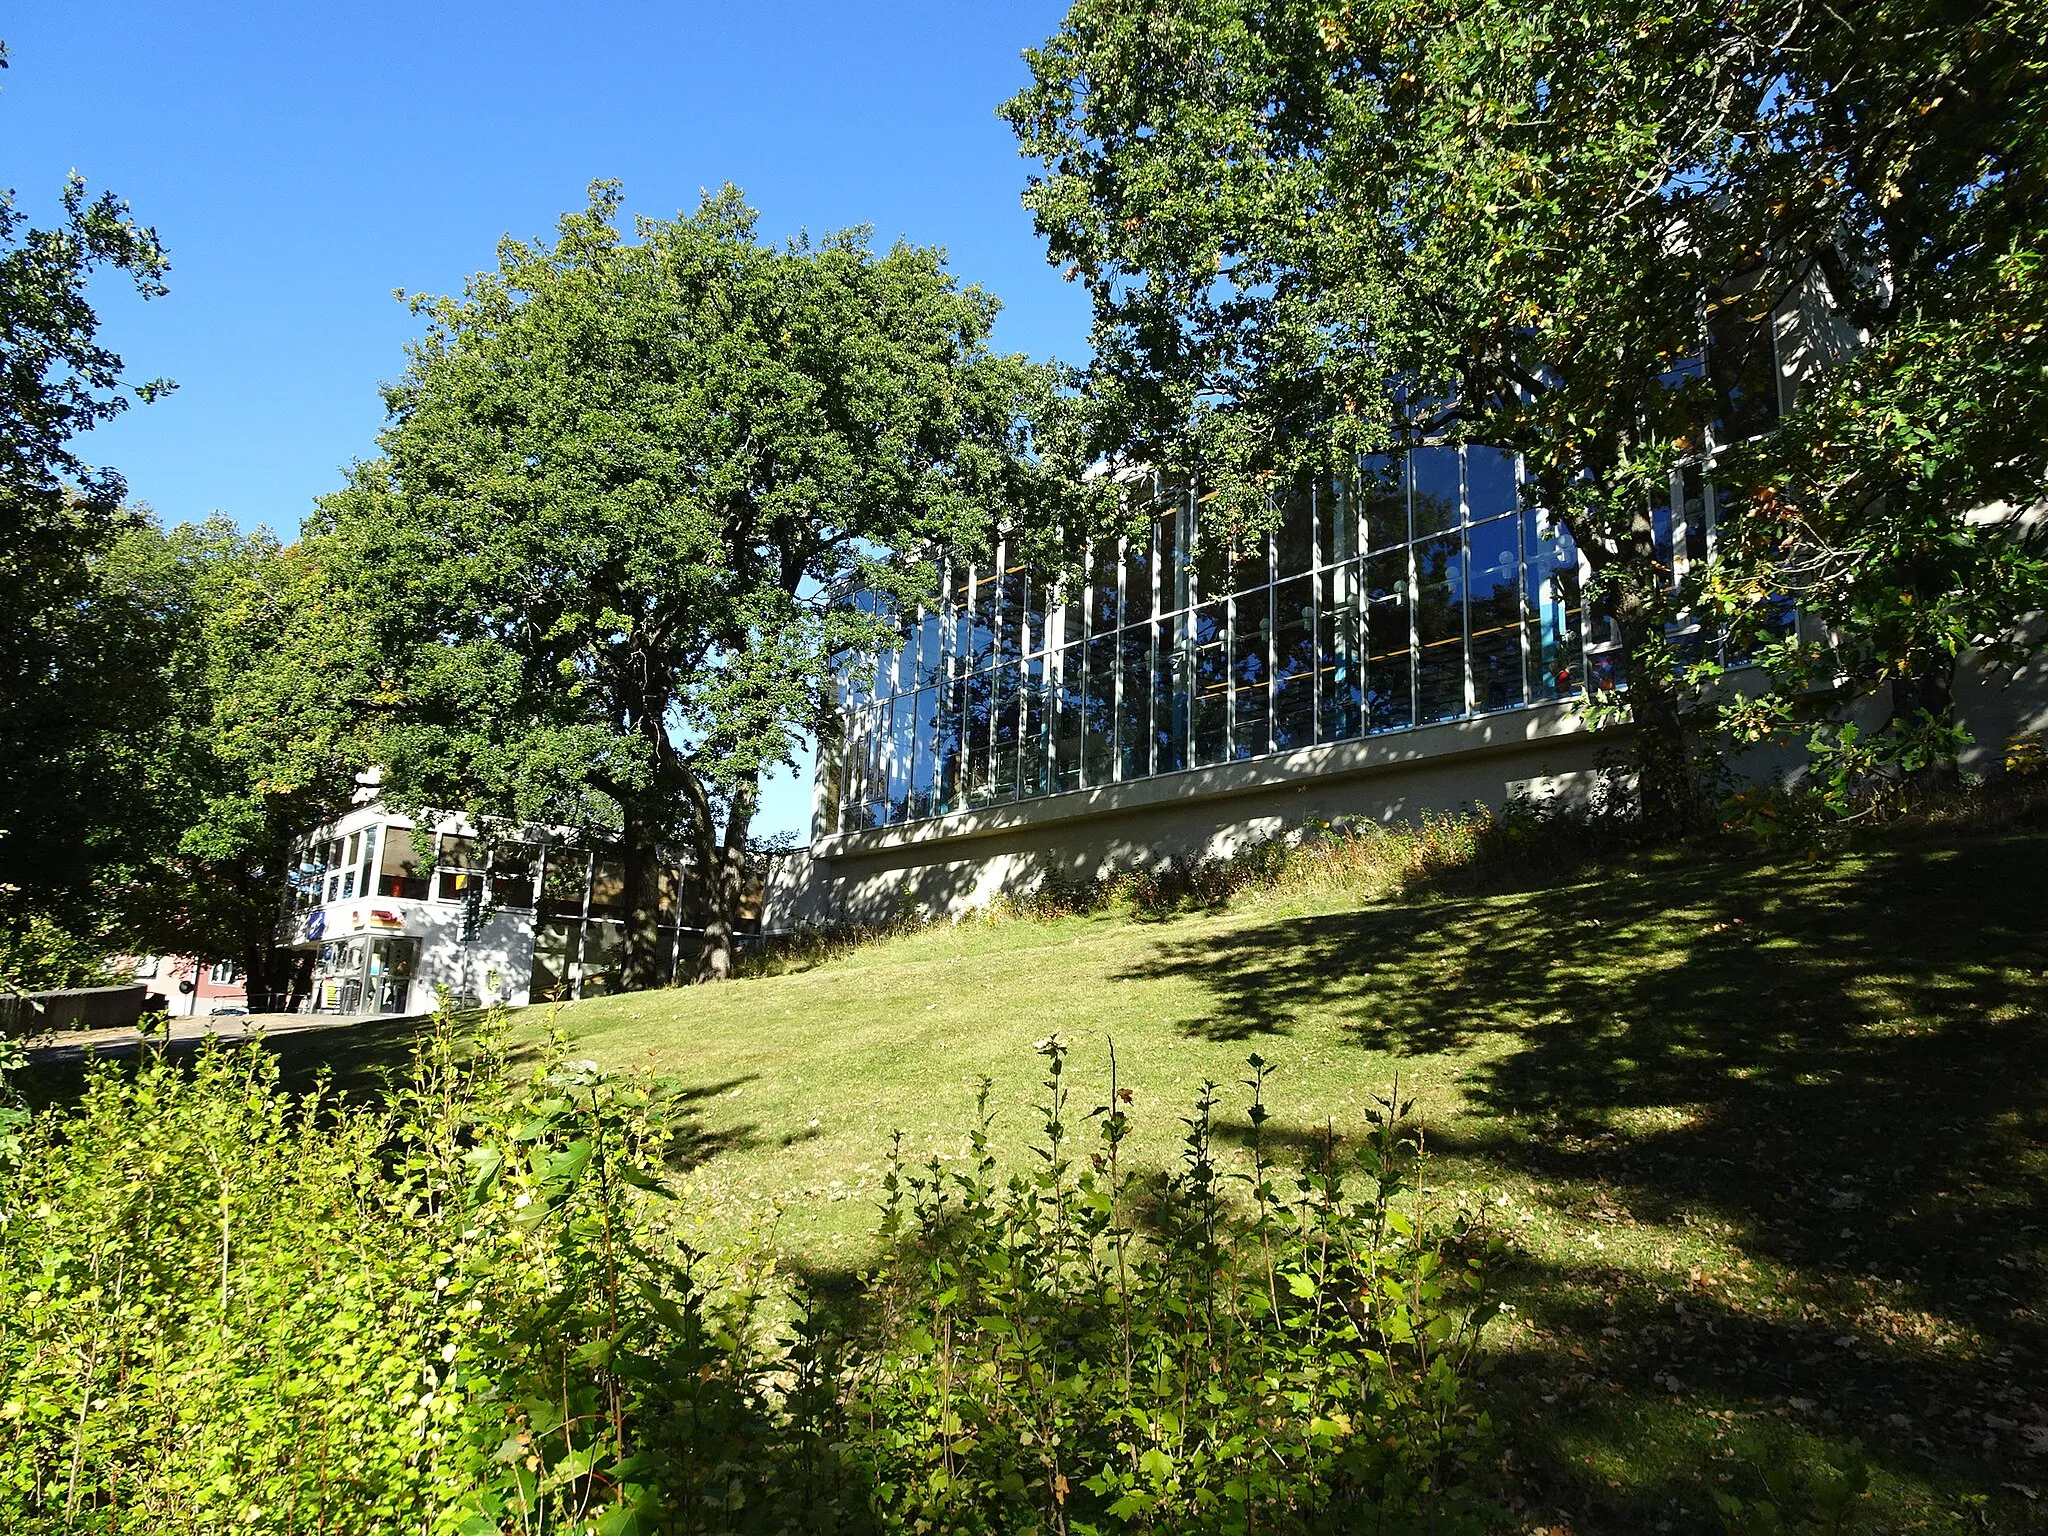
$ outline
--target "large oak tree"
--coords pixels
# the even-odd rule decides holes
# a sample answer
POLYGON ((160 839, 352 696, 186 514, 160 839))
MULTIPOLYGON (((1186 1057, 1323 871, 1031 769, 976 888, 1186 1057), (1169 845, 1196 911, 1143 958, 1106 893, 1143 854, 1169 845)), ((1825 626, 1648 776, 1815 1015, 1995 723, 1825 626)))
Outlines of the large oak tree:
POLYGON ((460 296, 414 299, 429 328, 387 396, 382 453, 325 502, 320 539, 346 578, 391 671, 379 749, 389 793, 412 804, 606 828, 624 846, 627 985, 656 980, 659 855, 680 847, 709 878, 713 915, 699 974, 726 975, 748 833, 762 770, 791 760, 802 734, 827 724, 835 663, 892 635, 890 609, 928 591, 938 551, 981 547, 1002 508, 1033 508, 1061 476, 1031 450, 1031 408, 1054 392, 1048 371, 988 349, 996 300, 950 275, 941 251, 902 244, 877 252, 861 230, 771 247, 735 189, 707 196, 695 214, 620 229, 617 185, 597 183, 587 209, 564 216, 552 242, 503 241, 496 269, 474 277, 460 296))

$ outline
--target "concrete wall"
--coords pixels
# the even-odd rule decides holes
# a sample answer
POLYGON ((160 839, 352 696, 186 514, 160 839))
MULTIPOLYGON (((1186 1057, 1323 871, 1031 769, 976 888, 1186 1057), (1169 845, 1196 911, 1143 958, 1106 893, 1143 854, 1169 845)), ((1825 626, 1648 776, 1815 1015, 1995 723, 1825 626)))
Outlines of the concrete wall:
POLYGON ((1213 860, 1312 819, 1365 818, 1388 824, 1483 805, 1497 809, 1529 782, 1568 780, 1597 770, 1607 744, 1586 733, 1570 705, 1556 705, 1467 720, 955 814, 885 829, 820 837, 806 856, 785 856, 770 872, 766 926, 772 931, 882 924, 913 914, 952 916, 987 904, 999 895, 1026 896, 1047 884, 1091 881, 1113 873, 1165 868, 1177 860, 1213 860))

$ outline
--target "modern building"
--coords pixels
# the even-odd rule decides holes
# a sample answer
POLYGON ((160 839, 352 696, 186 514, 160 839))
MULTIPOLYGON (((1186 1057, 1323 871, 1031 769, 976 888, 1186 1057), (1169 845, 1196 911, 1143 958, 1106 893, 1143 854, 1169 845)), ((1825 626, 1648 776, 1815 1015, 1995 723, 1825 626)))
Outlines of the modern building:
MULTIPOLYGON (((367 787, 355 809, 303 839, 280 942, 303 957, 307 1011, 355 1015, 425 1013, 444 994, 459 1003, 486 1005, 596 996, 617 988, 623 948, 624 868, 616 849, 601 839, 559 828, 493 828, 487 839, 470 820, 449 815, 416 820, 385 807, 367 787)), ((693 963, 706 918, 686 866, 679 861, 663 871, 659 902, 660 935, 669 976, 693 963)), ((740 929, 759 933, 759 896, 743 907, 740 929)))
MULTIPOLYGON (((1599 783, 1615 746, 1587 729, 1581 698, 1626 683, 1616 625, 1584 601, 1592 573, 1566 533, 1520 502, 1518 461, 1491 448, 1432 445, 1361 461, 1357 473, 1306 488, 1283 505, 1278 530, 1242 549, 1204 528, 1197 499, 1174 497, 1144 536, 1095 547, 1078 581, 1050 587, 999 552, 988 566, 953 566, 934 609, 904 616, 901 647, 870 659, 874 680, 842 686, 840 742, 820 752, 811 848, 770 872, 768 915, 771 929, 883 922, 908 914, 953 914, 1041 886, 1213 857, 1315 819, 1404 820, 1426 812, 1580 795, 1599 783)), ((2011 681, 1963 667, 1957 703, 1978 744, 1964 767, 1991 768, 2012 736, 2048 727, 2048 662, 2011 681)), ((1705 468, 1678 470, 1650 505, 1660 561, 1678 582, 1715 548, 1721 500, 1705 468)), ((1698 650, 1718 645, 1714 635, 1688 624, 1673 639, 1698 650)), ((1741 766, 1758 777, 1793 765, 1760 753, 1741 766)))

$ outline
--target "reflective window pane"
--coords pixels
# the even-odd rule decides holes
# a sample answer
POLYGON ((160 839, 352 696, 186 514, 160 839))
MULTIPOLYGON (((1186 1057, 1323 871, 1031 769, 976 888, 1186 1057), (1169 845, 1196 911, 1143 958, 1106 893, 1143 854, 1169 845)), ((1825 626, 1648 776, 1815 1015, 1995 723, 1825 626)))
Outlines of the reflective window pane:
POLYGON ((1326 741, 1343 740, 1357 736, 1361 729, 1363 667, 1359 633, 1358 566, 1349 563, 1323 571, 1318 579, 1318 693, 1320 701, 1319 739, 1326 741))
POLYGON ((1464 565, 1462 540, 1452 533, 1415 544, 1418 724, 1447 719, 1466 713, 1464 650, 1464 565))
POLYGON ((1522 635, 1521 566, 1519 555, 1519 519, 1512 515, 1474 525, 1468 534, 1468 611, 1471 665, 1475 706, 1482 711, 1524 704, 1522 635))
POLYGON ((615 854, 605 854, 596 860, 592 881, 588 912, 591 917, 619 918, 626 914, 625 887, 625 874, 623 860, 615 854))
POLYGON ((589 854, 587 850, 553 845, 545 850, 540 910, 543 916, 582 918, 589 874, 589 854))
POLYGON ((1020 702, 1019 791, 1023 797, 1046 794, 1050 786, 1047 730, 1046 657, 1034 656, 1025 663, 1020 702))
POLYGON ((1115 541, 1100 541, 1091 549, 1091 567, 1089 613, 1092 635, 1102 635, 1115 628, 1118 621, 1117 589, 1118 585, 1118 553, 1115 541))
POLYGON ((1192 520, 1183 507, 1170 506, 1162 515, 1156 535, 1157 561, 1160 572, 1160 603, 1162 612, 1179 612, 1188 606, 1190 548, 1187 542, 1192 520))
POLYGON ((994 715, 992 725, 991 775, 992 797, 999 802, 1014 799, 1018 791, 1018 741, 1020 722, 1017 667, 1015 663, 1005 663, 994 671, 994 715))
POLYGON ((1153 721, 1155 773, 1177 772, 1188 765, 1188 730, 1190 695, 1188 662, 1183 643, 1189 625, 1185 614, 1165 620, 1159 625, 1154 664, 1153 721))
POLYGON ((1232 689, 1232 756, 1241 759, 1270 751, 1270 669, 1268 652, 1271 635, 1270 614, 1270 587, 1241 595, 1233 600, 1231 655, 1232 689))
POLYGON ((1152 731, 1150 713, 1152 686, 1151 633, 1149 625, 1122 630, 1120 641, 1122 673, 1117 728, 1120 779, 1129 781, 1150 776, 1152 731))
POLYGON ((1126 543, 1123 579, 1123 623, 1127 626, 1148 623, 1153 614, 1153 561, 1150 534, 1132 536, 1126 543))
POLYGON ((1275 586, 1273 599, 1274 673, 1272 749, 1283 750, 1313 744, 1316 734, 1317 631, 1313 580, 1303 575, 1275 586))
POLYGON ((962 688, 963 708, 961 721, 962 747, 962 773, 961 790, 964 804, 970 807, 986 804, 993 794, 992 769, 992 742, 995 672, 983 670, 964 678, 962 688))
POLYGON ((1111 783, 1114 777, 1115 707, 1118 668, 1117 637, 1113 633, 1095 637, 1087 646, 1087 679, 1084 728, 1084 783, 1093 787, 1111 783))
POLYGON ((1041 576, 1035 572, 1024 572, 1020 603, 1020 618, 1022 629, 1022 645, 1024 654, 1033 655, 1042 652, 1046 644, 1046 608, 1047 592, 1041 576))
POLYGON ((1406 727, 1414 723, 1412 638, 1408 598, 1408 551, 1405 547, 1368 557, 1365 563, 1365 593, 1367 621, 1366 728, 1372 732, 1406 727))
POLYGON ((1304 486, 1288 494, 1281 502, 1279 522, 1274 535, 1275 566, 1274 577, 1279 580, 1306 573, 1311 567, 1314 548, 1313 503, 1308 488, 1304 486))
POLYGON ((936 794, 937 736, 939 688, 927 686, 914 695, 914 737, 911 768, 910 813, 913 817, 929 816, 936 811, 936 794))
POLYGON ((890 708, 890 738, 887 818, 890 824, 900 823, 909 817, 911 762, 915 716, 913 696, 903 695, 892 701, 890 708))
POLYGON ((1085 689, 1081 645, 1072 643, 1058 652, 1057 709, 1055 722, 1054 789, 1064 791, 1081 787, 1082 748, 1087 697, 1085 689))
POLYGON ((1464 448, 1468 520, 1475 523, 1518 511, 1515 469, 1515 456, 1495 448, 1479 445, 1469 445, 1464 448))
POLYGON ((1683 531, 1683 544, 1688 561, 1696 568, 1704 564, 1708 557, 1708 525, 1707 506, 1702 477, 1698 467, 1688 467, 1681 472, 1683 531))
POLYGON ((1668 480, 1661 480, 1649 491, 1648 508, 1655 562, 1661 575, 1669 582, 1674 577, 1674 516, 1668 480))
POLYGON ((1460 519, 1460 453, 1455 447, 1426 446, 1410 450, 1411 502, 1414 535, 1418 538, 1425 534, 1456 528, 1460 519))
POLYGON ((967 679, 953 679, 940 690, 939 720, 935 732, 935 752, 938 758, 934 796, 935 811, 945 813, 962 809, 966 803, 964 786, 966 701, 969 685, 967 679))
POLYGON ((1222 761, 1228 749, 1229 693, 1230 670, 1227 643, 1227 604, 1223 602, 1203 603, 1195 612, 1193 663, 1192 732, 1194 763, 1205 766, 1222 761))
POLYGON ((1355 493, 1355 480, 1351 477, 1340 476, 1321 483, 1316 499, 1317 564, 1327 566, 1350 560, 1357 554, 1358 510, 1355 493))
POLYGON ((1379 550, 1406 545, 1410 536, 1406 485, 1406 456, 1372 455, 1363 459, 1356 489, 1369 549, 1379 550))

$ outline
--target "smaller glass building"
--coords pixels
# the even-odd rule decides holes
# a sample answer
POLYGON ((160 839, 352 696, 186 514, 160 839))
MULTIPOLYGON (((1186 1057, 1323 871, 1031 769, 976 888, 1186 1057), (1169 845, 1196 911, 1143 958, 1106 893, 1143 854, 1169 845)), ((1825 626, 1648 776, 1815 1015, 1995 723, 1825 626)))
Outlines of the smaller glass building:
MULTIPOLYGON (((1206 527, 1195 496, 1173 497, 1145 536, 1091 548, 1079 577, 1063 588, 1006 559, 945 570, 937 607, 905 616, 902 647, 873 659, 872 684, 842 684, 843 754, 826 787, 826 828, 854 833, 1001 803, 1114 784, 1548 702, 1623 683, 1616 627, 1582 601, 1591 574, 1568 535, 1540 510, 1521 506, 1519 460, 1491 447, 1434 445, 1362 460, 1356 474, 1308 486, 1284 502, 1275 531, 1244 549, 1206 527)), ((1677 473, 1651 508, 1661 558, 1675 583, 1712 548, 1715 492, 1695 467, 1677 473)))
MULTIPOLYGON (((599 838, 534 828, 486 840, 470 824, 449 819, 427 834, 423 854, 412 822, 372 802, 304 840, 289 886, 284 942, 313 959, 308 1010, 349 1014, 420 1012, 432 1007, 441 989, 458 999, 515 1002, 595 996, 618 989, 624 945, 625 869, 616 847, 599 838)), ((664 980, 694 965, 709 911, 686 862, 662 867, 658 897, 658 931, 664 980)), ((761 895, 757 881, 743 901, 739 924, 744 940, 760 931, 761 895)))

